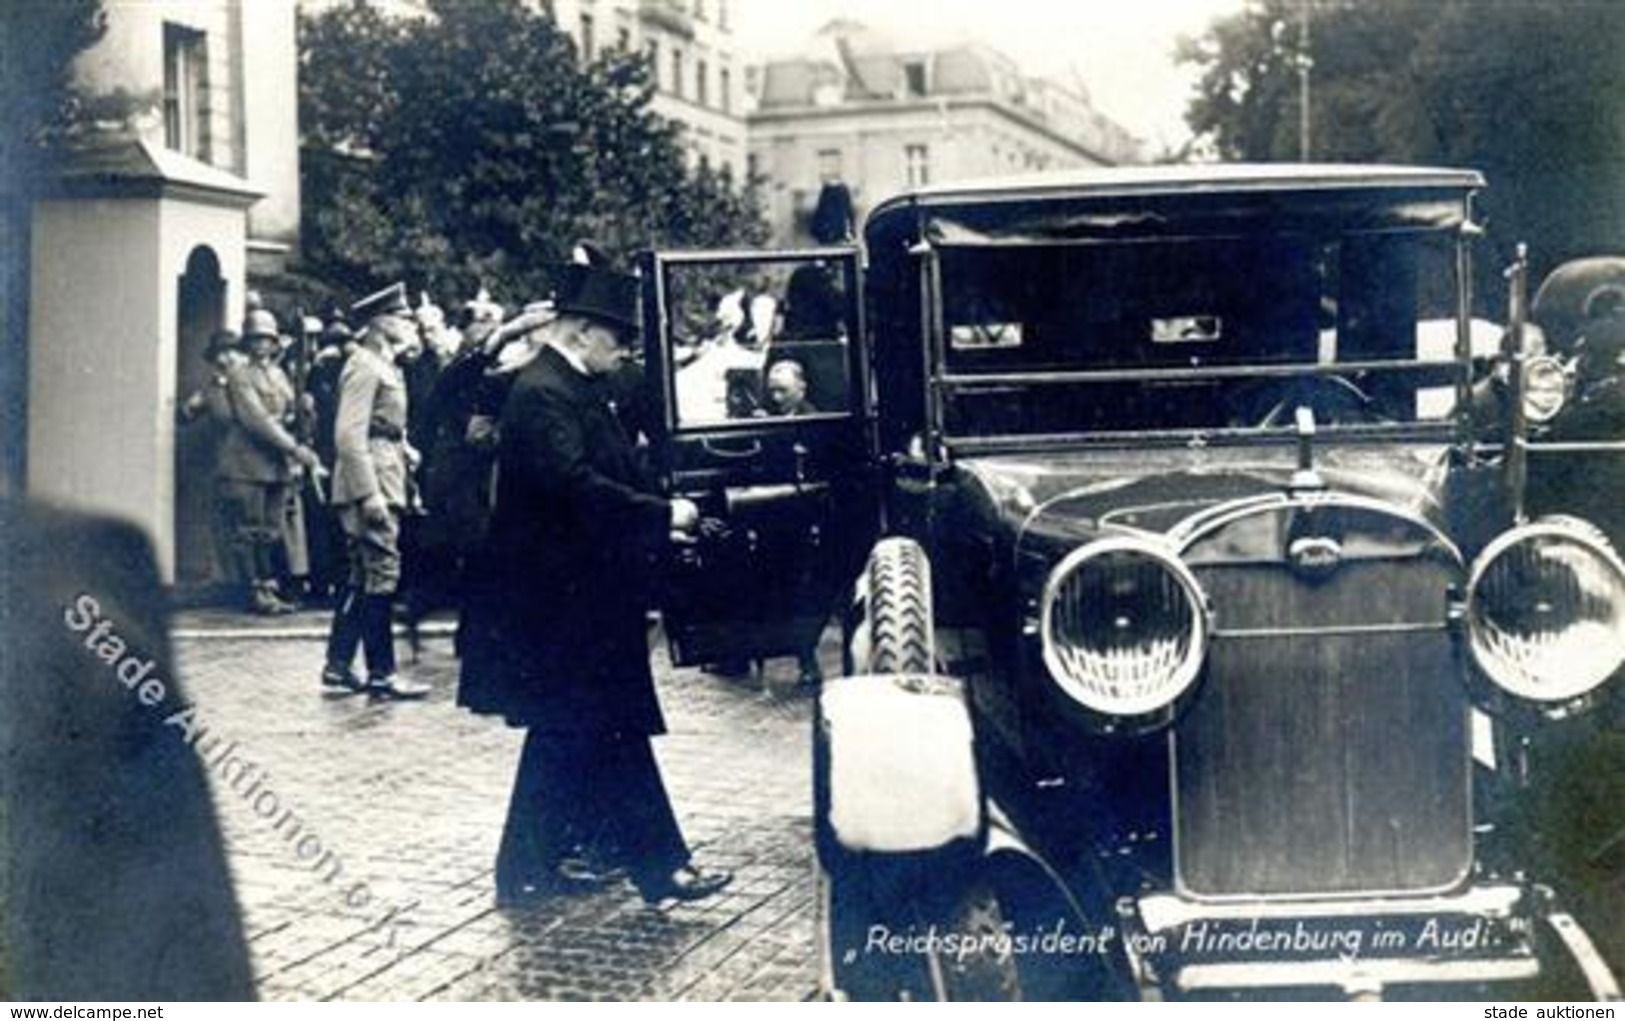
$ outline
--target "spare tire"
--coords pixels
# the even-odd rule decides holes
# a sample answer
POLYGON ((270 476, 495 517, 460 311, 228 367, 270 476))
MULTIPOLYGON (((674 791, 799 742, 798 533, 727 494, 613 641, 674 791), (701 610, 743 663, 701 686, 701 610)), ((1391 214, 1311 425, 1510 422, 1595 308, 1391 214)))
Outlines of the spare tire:
POLYGON ((894 537, 883 540, 874 547, 866 569, 867 609, 860 626, 867 629, 867 661, 853 664, 860 673, 930 673, 936 665, 932 614, 930 565, 924 550, 912 539, 894 537))

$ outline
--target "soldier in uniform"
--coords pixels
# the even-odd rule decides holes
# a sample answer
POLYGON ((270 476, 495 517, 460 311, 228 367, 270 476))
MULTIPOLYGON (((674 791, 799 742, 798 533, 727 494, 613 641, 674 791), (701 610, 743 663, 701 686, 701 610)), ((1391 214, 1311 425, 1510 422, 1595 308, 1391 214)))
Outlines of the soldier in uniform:
POLYGON ((299 442, 292 431, 294 389, 275 361, 279 331, 274 315, 265 309, 254 309, 244 319, 243 342, 251 358, 226 370, 226 397, 231 420, 219 453, 219 492, 231 521, 231 545, 251 584, 250 609, 260 613, 286 613, 294 608, 280 598, 276 588, 278 549, 284 542, 284 523, 295 462, 308 471, 321 471, 317 453, 299 442))
POLYGON ((408 476, 416 459, 407 437, 407 399, 404 381, 395 363, 396 350, 415 339, 404 287, 400 283, 361 300, 352 309, 356 321, 365 323, 358 346, 344 363, 334 430, 336 461, 330 496, 346 536, 350 575, 335 611, 321 678, 323 685, 395 699, 422 699, 430 688, 397 676, 392 630, 392 604, 400 578, 400 516, 408 501, 408 476), (364 684, 351 668, 358 646, 363 650, 368 676, 364 684))

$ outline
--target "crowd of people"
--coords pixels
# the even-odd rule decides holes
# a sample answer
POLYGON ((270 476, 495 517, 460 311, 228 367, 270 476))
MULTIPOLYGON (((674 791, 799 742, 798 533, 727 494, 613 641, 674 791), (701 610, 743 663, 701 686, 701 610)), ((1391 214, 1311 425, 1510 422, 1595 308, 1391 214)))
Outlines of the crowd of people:
POLYGON ((656 563, 667 544, 694 542, 701 520, 694 503, 657 494, 638 448, 637 278, 614 270, 590 243, 555 272, 555 293, 509 317, 482 292, 452 324, 426 296, 415 308, 399 283, 366 297, 323 323, 302 323, 291 340, 267 308, 251 306, 241 334, 217 333, 208 347, 211 378, 183 407, 188 418, 210 418, 225 430, 214 480, 219 533, 251 613, 289 613, 295 599, 325 600, 333 611, 319 682, 329 692, 415 701, 431 689, 397 670, 392 627, 397 601, 412 620, 440 604, 458 608, 459 705, 528 730, 496 867, 499 900, 511 904, 630 879, 648 901, 705 898, 729 883, 729 874, 695 868, 668 798, 648 739, 665 731, 649 662, 647 628, 656 563))
MULTIPOLYGON (((339 462, 338 435, 342 374, 353 353, 367 345, 351 320, 372 315, 366 303, 324 317, 282 322, 253 295, 241 331, 221 330, 212 335, 204 354, 210 370, 204 385, 182 404, 183 422, 212 425, 219 433, 213 465, 214 538, 223 572, 249 612, 277 616, 302 606, 331 607, 344 591, 347 567, 342 528, 329 489, 339 462)), ((518 367, 510 343, 520 348, 533 321, 523 316, 504 324, 503 311, 484 291, 466 303, 456 324, 424 294, 416 308, 409 307, 403 288, 385 291, 393 315, 378 329, 394 338, 387 358, 401 378, 408 417, 400 432, 413 467, 403 478, 407 539, 413 575, 422 574, 424 600, 437 599, 436 586, 444 587, 445 538, 468 533, 462 527, 478 519, 489 494, 477 477, 492 459, 494 424, 505 382, 518 367), (417 536, 412 520, 421 517, 429 534, 417 536)))
MULTIPOLYGON (((666 730, 649 661, 648 626, 656 574, 669 549, 718 531, 690 500, 657 492, 640 443, 650 405, 637 359, 639 280, 615 269, 601 248, 583 241, 553 274, 553 293, 508 317, 482 290, 452 323, 425 294, 415 308, 397 283, 321 320, 282 324, 259 300, 251 301, 240 334, 219 331, 207 346, 210 377, 182 406, 186 419, 211 421, 223 432, 213 481, 219 546, 251 612, 277 616, 308 599, 333 608, 319 684, 333 694, 415 701, 431 690, 397 669, 392 628, 398 602, 411 623, 440 605, 458 609, 459 706, 527 730, 495 868, 498 902, 514 904, 630 879, 647 901, 703 899, 728 885, 731 875, 694 866, 649 742, 666 730)), ((818 415, 817 401, 846 389, 832 267, 817 263, 790 281, 784 314, 772 296, 725 295, 718 306, 716 335, 687 354, 677 373, 678 403, 697 402, 731 417, 818 415), (812 349, 795 344, 818 336, 834 357, 837 383, 809 394, 812 349), (755 381, 751 408, 733 408, 732 375, 744 359, 755 381)), ((800 651, 803 679, 818 679, 815 649, 800 651)), ((850 199, 835 218, 849 232, 850 199)))

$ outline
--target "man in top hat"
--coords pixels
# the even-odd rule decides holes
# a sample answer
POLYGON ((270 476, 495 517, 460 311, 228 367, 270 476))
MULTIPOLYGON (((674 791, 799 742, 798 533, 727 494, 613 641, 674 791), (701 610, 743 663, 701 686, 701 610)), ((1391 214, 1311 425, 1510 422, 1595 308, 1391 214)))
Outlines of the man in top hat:
POLYGON ((417 339, 403 284, 398 284, 358 301, 352 308, 354 320, 365 323, 357 346, 343 364, 334 433, 336 460, 330 496, 346 536, 350 570, 347 587, 335 610, 321 681, 324 685, 388 698, 415 699, 424 697, 430 688, 397 676, 392 630, 392 604, 400 578, 400 515, 408 500, 408 474, 413 454, 407 440, 407 398, 404 380, 395 362, 396 351, 417 339), (365 655, 367 678, 364 684, 351 670, 358 644, 365 655))
POLYGON ((544 346, 511 387, 500 420, 496 501, 481 574, 466 611, 459 704, 528 728, 496 865, 498 903, 519 904, 534 896, 592 888, 610 878, 603 865, 623 865, 646 900, 699 899, 720 890, 732 877, 693 868, 648 739, 665 731, 648 658, 647 619, 654 564, 671 541, 684 541, 698 530, 699 514, 693 502, 656 496, 615 408, 611 383, 636 336, 637 279, 598 265, 574 263, 560 268, 553 319, 541 326, 544 346), (578 851, 591 842, 614 862, 585 863, 578 851))

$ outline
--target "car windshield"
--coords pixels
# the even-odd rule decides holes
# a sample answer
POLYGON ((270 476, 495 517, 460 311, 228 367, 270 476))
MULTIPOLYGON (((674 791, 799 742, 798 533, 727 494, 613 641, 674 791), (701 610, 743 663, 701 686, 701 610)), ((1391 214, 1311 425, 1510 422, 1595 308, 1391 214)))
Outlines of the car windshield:
POLYGON ((1453 355, 1459 287, 1454 231, 1389 230, 1321 236, 1295 233, 997 246, 963 245, 940 248, 942 421, 948 436, 1173 430, 1255 429, 1292 425, 1296 407, 1309 406, 1320 423, 1334 426, 1406 423, 1447 416, 1453 401, 1453 355))

